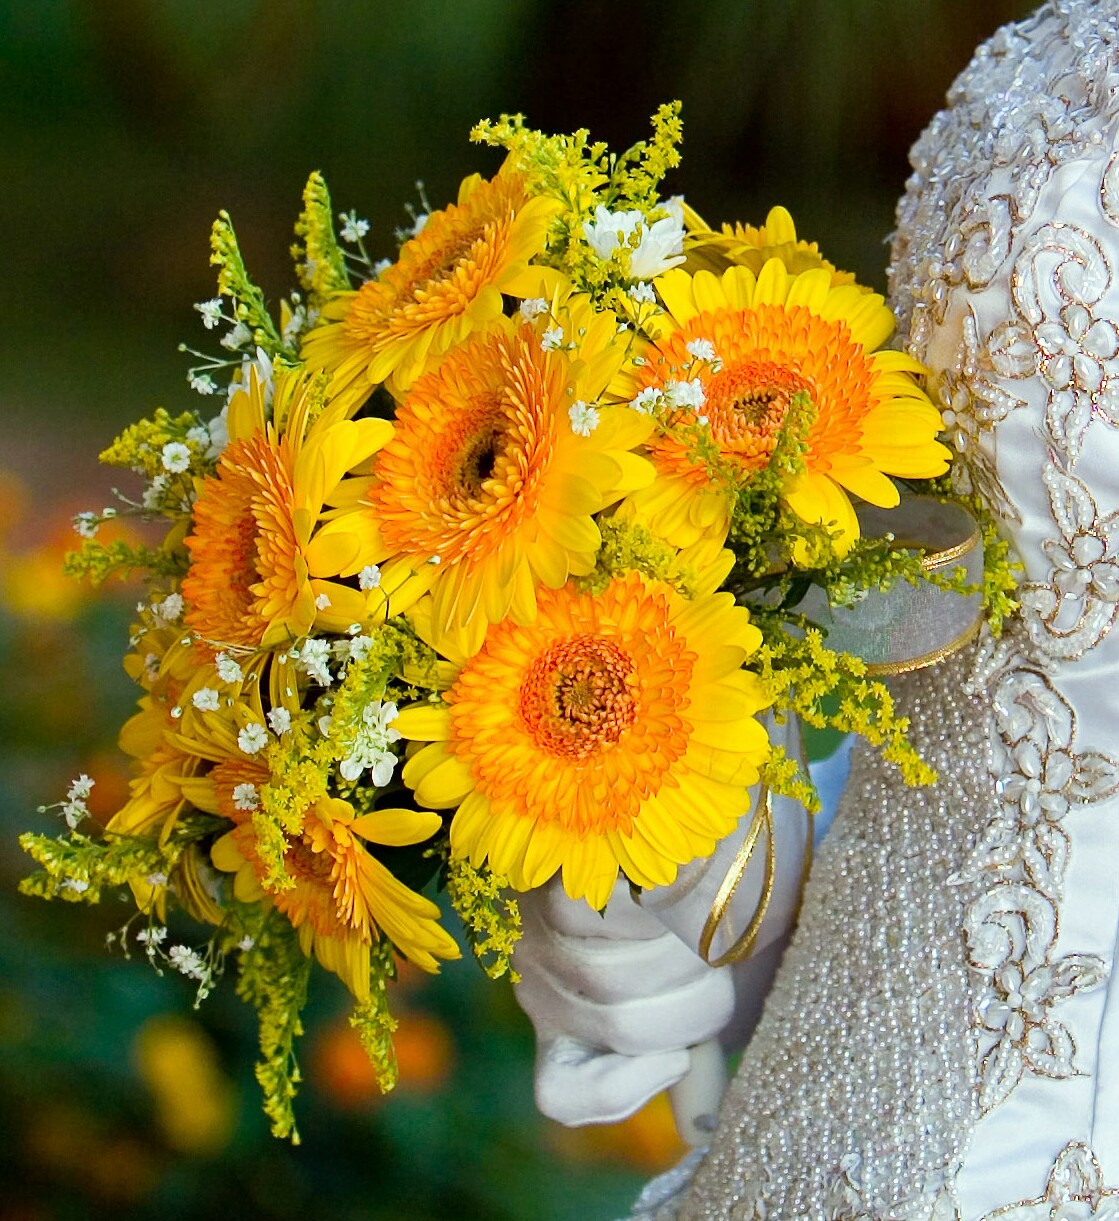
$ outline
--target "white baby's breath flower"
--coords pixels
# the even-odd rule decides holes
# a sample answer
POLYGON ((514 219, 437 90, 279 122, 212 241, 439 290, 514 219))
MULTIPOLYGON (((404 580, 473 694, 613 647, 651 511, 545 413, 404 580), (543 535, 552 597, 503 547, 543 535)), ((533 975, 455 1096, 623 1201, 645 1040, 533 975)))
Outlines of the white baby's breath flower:
POLYGON ((549 308, 548 302, 543 298, 528 298, 523 300, 519 308, 519 312, 523 321, 532 322, 538 317, 548 312, 549 308))
POLYGON ((372 269, 375 276, 379 277, 393 265, 393 261, 388 258, 383 258, 375 262, 372 269))
POLYGON ((582 400, 578 400, 569 409, 569 417, 573 434, 588 437, 598 426, 600 417, 597 409, 582 400))
POLYGON ((704 338, 696 338, 686 344, 686 351, 697 360, 708 363, 713 363, 718 360, 713 342, 704 338))
POLYGON ((149 945, 159 945, 165 938, 167 934, 166 926, 154 925, 150 927, 139 931, 136 936, 137 941, 142 944, 149 945))
POLYGON ((374 564, 369 564, 358 573, 359 587, 362 591, 367 591, 379 587, 381 582, 381 571, 378 565, 374 564))
POLYGON ((634 409, 643 414, 655 414, 665 403, 665 398, 663 392, 655 386, 649 386, 639 392, 630 404, 634 409))
POLYGON ((664 389, 665 397, 671 406, 677 408, 690 408, 696 411, 704 406, 706 398, 701 379, 697 378, 686 381, 671 381, 666 384, 664 389))
POLYGON ((331 685, 333 677, 329 668, 330 652, 330 642, 321 638, 309 638, 303 643, 296 656, 296 651, 292 649, 292 655, 297 661, 301 669, 315 682, 322 686, 327 687, 331 685))
POLYGON ((324 593, 318 594, 315 600, 315 605, 318 610, 327 610, 331 605, 331 600, 328 594, 324 593))
POLYGON ((251 811, 259 808, 260 802, 257 788, 254 784, 246 782, 235 786, 232 792, 233 803, 236 809, 244 811, 251 811))
POLYGON ((205 427, 197 426, 188 431, 186 435, 187 442, 196 446, 201 447, 209 446, 209 435, 208 431, 205 427))
POLYGON ((204 373, 190 372, 188 376, 188 382, 191 390, 203 396, 209 396, 215 394, 218 388, 216 383, 210 374, 204 373))
POLYGON ((194 308, 201 314, 204 327, 208 330, 213 330, 219 325, 222 315, 222 302, 220 296, 207 301, 195 303, 194 308))
POLYGON ((81 773, 78 777, 71 782, 67 794, 68 799, 82 801, 88 799, 95 784, 94 780, 85 773, 81 773))
POLYGON ((183 598, 178 592, 167 595, 164 599, 153 602, 153 609, 158 617, 166 623, 173 623, 179 620, 183 612, 184 606, 183 598))
POLYGON ((195 708, 201 711, 218 711, 220 707, 220 696, 217 690, 205 686, 192 694, 192 702, 195 708))
POLYGON ((161 463, 164 469, 173 474, 182 473, 189 469, 191 458, 191 452, 188 446, 180 442, 168 442, 161 448, 161 463))
POLYGON ((345 241, 352 244, 358 243, 369 231, 370 225, 368 221, 357 217, 354 210, 347 213, 339 213, 339 220, 343 223, 338 235, 345 241))
POLYGON ((193 949, 183 945, 173 945, 168 952, 168 961, 183 975, 200 981, 204 980, 208 972, 202 957, 193 949))
POLYGON ((91 539, 97 536, 100 523, 96 513, 85 511, 74 516, 72 520, 74 529, 78 535, 84 539, 91 539))
POLYGON ((267 714, 268 723, 273 732, 279 737, 290 730, 292 722, 291 714, 286 708, 278 706, 271 709, 267 714))
POLYGON ((87 880, 71 877, 64 880, 61 885, 63 889, 68 890, 79 895, 85 893, 89 888, 89 883, 87 880))
POLYGON ((232 683, 240 683, 243 678, 243 670, 237 661, 224 652, 219 652, 214 660, 218 674, 223 682, 232 683))
POLYGON ((89 811, 84 801, 72 799, 63 804, 62 811, 65 822, 70 830, 75 830, 78 826, 88 815, 89 811))
POLYGON ((544 351, 552 351, 557 350, 562 346, 564 338, 564 333, 562 327, 556 325, 545 330, 541 339, 541 346, 544 351))
POLYGON ((267 744, 267 732, 265 726, 258 722, 251 722, 239 731, 237 740, 239 749, 245 754, 254 755, 260 752, 267 744))
POLYGON ((634 303, 639 305, 646 304, 653 304, 656 300, 656 294, 649 283, 642 281, 632 286, 629 291, 629 297, 634 303))
POLYGON ((254 938, 245 934, 237 944, 237 948, 243 952, 247 952, 254 948, 255 944, 256 944, 254 938))

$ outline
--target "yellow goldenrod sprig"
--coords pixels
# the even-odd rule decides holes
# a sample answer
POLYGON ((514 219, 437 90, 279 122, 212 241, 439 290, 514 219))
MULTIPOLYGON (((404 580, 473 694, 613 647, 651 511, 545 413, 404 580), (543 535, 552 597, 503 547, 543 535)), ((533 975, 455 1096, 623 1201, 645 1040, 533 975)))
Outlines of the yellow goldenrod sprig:
POLYGON ((258 1016, 261 1059, 256 1066, 256 1076, 264 1095, 264 1109, 270 1120, 272 1134, 299 1145, 300 1139, 295 1122, 292 1104, 301 1078, 295 1053, 295 1041, 303 1032, 301 1014, 306 1002, 312 961, 300 948, 298 934, 284 919, 274 913, 261 924, 253 946, 240 955, 237 991, 240 998, 253 1006, 258 1016))
POLYGON ((233 300, 235 317, 251 331, 254 345, 261 348, 273 359, 282 356, 295 360, 295 353, 288 348, 267 309, 262 292, 249 278, 229 214, 222 210, 212 226, 210 263, 219 267, 218 292, 233 300))
POLYGON ((316 171, 310 175, 303 193, 303 209, 295 225, 296 242, 291 250, 302 285, 311 295, 312 305, 317 304, 320 299, 349 288, 350 284, 343 252, 338 242, 334 226, 331 197, 321 173, 316 171))
POLYGON ((354 1006, 349 1021, 351 1026, 358 1034, 362 1045, 374 1069, 378 1086, 383 1093, 389 1093, 395 1086, 399 1075, 392 1036, 398 1025, 388 1008, 387 983, 396 978, 396 968, 391 944, 382 939, 371 947, 370 980, 370 1001, 354 1006))
POLYGON ((453 908, 462 920, 468 941, 478 961, 492 980, 508 974, 515 984, 520 978, 511 966, 511 955, 521 935, 521 917, 517 903, 507 890, 507 880, 485 868, 477 869, 464 859, 447 859, 444 872, 447 893, 453 908))

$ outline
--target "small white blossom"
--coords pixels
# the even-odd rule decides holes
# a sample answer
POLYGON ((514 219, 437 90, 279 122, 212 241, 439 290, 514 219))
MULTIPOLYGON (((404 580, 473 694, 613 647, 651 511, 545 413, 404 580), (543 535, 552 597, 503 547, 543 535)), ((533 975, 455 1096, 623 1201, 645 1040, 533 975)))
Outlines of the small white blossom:
POLYGON ((195 708, 201 711, 218 711, 220 707, 220 696, 217 690, 207 687, 202 687, 192 695, 192 702, 195 708))
POLYGON ((61 884, 63 889, 69 890, 77 894, 81 894, 89 889, 89 884, 86 880, 75 878, 67 878, 61 884))
POLYGON ((538 317, 548 312, 549 308, 548 302, 543 298, 529 298, 522 301, 519 310, 522 320, 526 322, 532 322, 538 317))
POLYGON ((255 945, 255 939, 248 935, 246 935, 237 943, 237 947, 241 952, 246 952, 252 949, 255 945))
POLYGON ((288 732, 291 728, 292 720, 290 712, 284 707, 278 706, 271 709, 267 715, 268 724, 274 733, 278 736, 288 732))
POLYGON ((137 934, 137 941, 142 944, 155 946, 160 944, 166 938, 167 930, 165 926, 156 925, 146 929, 140 930, 137 934))
POLYGON ((193 949, 183 945, 174 945, 168 952, 168 960, 183 975, 200 981, 204 980, 207 974, 207 969, 200 955, 193 949))
POLYGON ((206 301, 194 304, 194 308, 201 314, 204 327, 208 330, 213 330, 219 325, 222 315, 222 302, 220 296, 206 301))
POLYGON ((634 303, 639 305, 644 304, 653 304, 656 300, 656 296, 650 284, 643 281, 632 286, 629 292, 629 296, 634 303))
POLYGON ((166 874, 161 872, 156 872, 147 876, 145 880, 147 884, 153 887, 165 886, 168 882, 168 878, 166 874))
POLYGON ((308 313, 306 307, 300 304, 293 308, 287 321, 283 326, 282 337, 285 343, 290 343, 305 329, 309 322, 308 313))
POLYGON ((429 219, 429 213, 422 212, 415 215, 413 224, 406 232, 412 237, 418 236, 426 226, 429 219))
POLYGON ((600 419, 598 410, 582 400, 577 400, 569 409, 569 417, 573 433, 577 435, 587 437, 597 428, 600 419))
POLYGON ((205 427, 197 426, 188 431, 186 435, 187 442, 199 447, 204 447, 209 445, 209 432, 205 427))
POLYGON ((167 595, 164 599, 153 603, 153 609, 158 617, 166 623, 172 623, 177 621, 183 613, 184 605, 182 596, 178 592, 167 595))
POLYGON ((663 393, 658 387, 650 386, 639 392, 630 404, 634 409, 643 414, 655 414, 665 403, 665 398, 663 393))
POLYGON ((95 784, 94 780, 85 773, 81 773, 77 778, 72 781, 67 794, 68 799, 73 800, 83 801, 89 797, 95 784))
POLYGON ((706 415, 698 415, 697 418, 697 423, 702 426, 708 425, 709 421, 709 417, 706 415))
POLYGON ((378 565, 374 564, 370 564, 363 568, 358 574, 359 580, 359 588, 363 591, 367 591, 379 587, 381 582, 381 571, 378 565))
POLYGON ((339 770, 344 779, 351 782, 357 781, 365 770, 370 770, 373 785, 381 787, 389 783, 398 758, 388 748, 390 744, 401 739, 401 734, 390 725, 398 716, 398 706, 393 702, 374 701, 363 708, 362 723, 350 744, 350 753, 339 765, 339 770))
POLYGON ((144 491, 142 502, 144 508, 150 510, 156 510, 162 507, 168 484, 168 475, 160 474, 154 477, 144 491))
POLYGON ((188 374, 189 388, 202 396, 209 396, 215 394, 218 388, 216 383, 210 374, 193 372, 188 374))
POLYGON ((221 346, 227 350, 234 351, 241 349, 252 339, 252 331, 244 322, 238 321, 234 327, 220 340, 221 346))
MULTIPOLYGON (((239 391, 248 388, 254 374, 261 389, 265 407, 270 409, 275 392, 273 363, 264 349, 258 346, 255 350, 255 355, 251 357, 247 355, 243 356, 240 372, 240 380, 231 381, 227 393, 229 400, 239 391)), ((226 429, 226 439, 228 434, 226 429)))
POLYGON ((348 641, 341 642, 346 651, 348 661, 352 662, 365 660, 374 644, 373 638, 367 635, 360 634, 348 641))
POLYGON ((244 811, 251 811, 259 808, 260 803, 257 789, 254 784, 246 782, 236 785, 232 792, 232 797, 235 808, 244 811))
MULTIPOLYGON (((328 664, 330 657, 330 642, 321 638, 312 638, 305 641, 298 653, 298 663, 305 673, 315 682, 324 687, 331 685, 333 678, 328 664)), ((296 655, 293 649, 292 656, 296 655)))
POLYGON ((62 811, 66 824, 70 830, 75 830, 80 823, 88 816, 88 809, 84 801, 72 799, 63 804, 62 811))
POLYGON ((73 525, 77 534, 84 539, 91 539, 97 536, 100 523, 96 514, 87 510, 73 517, 73 525))
POLYGON ((325 592, 319 594, 315 600, 315 605, 318 610, 327 610, 331 605, 331 599, 325 592))
POLYGON ((665 396, 669 404, 675 408, 689 408, 697 410, 703 407, 706 401, 706 397, 701 380, 696 378, 686 381, 671 381, 667 383, 664 389, 665 396))
POLYGON ((687 343, 686 351, 696 359, 708 363, 716 363, 718 359, 713 342, 703 338, 696 338, 687 343))
POLYGON ((239 750, 248 755, 254 755, 263 749, 267 743, 267 732, 264 726, 258 722, 251 722, 240 730, 237 738, 239 750))
POLYGON ((219 652, 214 660, 218 674, 223 682, 232 683, 242 682, 243 673, 239 663, 225 652, 219 652))
POLYGON ((545 330, 541 339, 541 346, 544 351, 552 351, 557 350, 562 346, 564 338, 563 328, 557 325, 549 328, 545 330))
POLYGON ((154 683, 159 676, 160 659, 158 655, 154 653, 148 653, 145 657, 143 662, 144 668, 144 677, 147 682, 154 683))
POLYGON ((180 442, 169 442, 161 449, 161 462, 164 469, 169 472, 175 474, 184 472, 189 469, 191 458, 191 452, 188 446, 180 442))
POLYGON ((344 241, 355 245, 369 232, 370 226, 369 221, 357 217, 354 210, 347 213, 339 213, 339 220, 343 223, 339 233, 344 241))
POLYGON ((375 261, 372 269, 375 276, 379 277, 393 265, 393 260, 386 258, 375 261))
POLYGON ((648 280, 683 262, 683 248, 684 232, 682 198, 674 197, 660 205, 668 215, 652 223, 640 210, 611 211, 600 205, 596 208, 594 220, 584 222, 583 235, 601 259, 608 259, 619 246, 629 249, 630 274, 634 279, 648 280))

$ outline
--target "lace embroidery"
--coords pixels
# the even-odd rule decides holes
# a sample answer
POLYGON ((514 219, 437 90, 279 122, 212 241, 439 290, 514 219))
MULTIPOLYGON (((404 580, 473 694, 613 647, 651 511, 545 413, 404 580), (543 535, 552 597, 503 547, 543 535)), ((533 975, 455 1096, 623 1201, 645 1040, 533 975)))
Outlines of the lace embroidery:
POLYGON ((1056 1160, 1043 1196, 1003 1207, 987 1214, 980 1221, 1095 1221, 1117 1221, 1119 1217, 1119 1190, 1105 1187, 1101 1169, 1092 1151, 1082 1143, 1074 1142, 1066 1146, 1056 1160))

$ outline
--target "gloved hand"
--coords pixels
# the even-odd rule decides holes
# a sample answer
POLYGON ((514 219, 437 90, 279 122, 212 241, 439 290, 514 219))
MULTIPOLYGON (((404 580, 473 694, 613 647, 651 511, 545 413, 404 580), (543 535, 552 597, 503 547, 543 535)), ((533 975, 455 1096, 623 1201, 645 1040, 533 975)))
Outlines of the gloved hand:
POLYGON ((513 962, 522 977, 515 994, 537 1031, 536 1102, 542 1113, 569 1126, 619 1121, 689 1072, 691 1046, 714 1037, 730 1019, 736 998, 731 972, 710 967, 664 925, 634 902, 627 881, 620 879, 603 914, 565 896, 558 878, 520 898, 524 932, 513 962))

